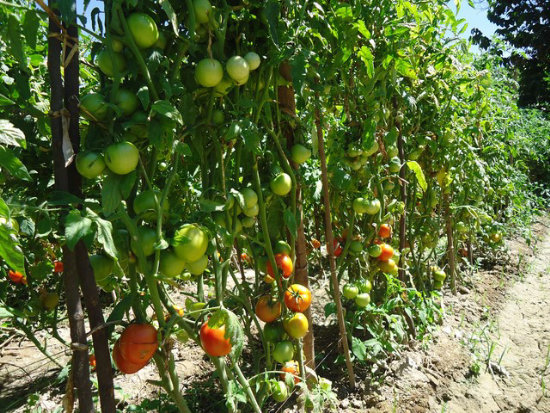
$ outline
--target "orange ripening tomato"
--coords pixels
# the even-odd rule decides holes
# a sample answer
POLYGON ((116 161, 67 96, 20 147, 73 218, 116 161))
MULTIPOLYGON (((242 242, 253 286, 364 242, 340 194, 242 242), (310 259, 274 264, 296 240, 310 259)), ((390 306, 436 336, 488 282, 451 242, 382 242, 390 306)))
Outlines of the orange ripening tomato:
POLYGON ((249 264, 251 264, 251 258, 248 254, 243 252, 240 256, 241 260, 247 262, 249 264))
POLYGON ((319 249, 321 245, 320 241, 314 238, 311 239, 311 244, 314 249, 319 249))
POLYGON ((95 371, 96 369, 96 358, 94 354, 90 354, 89 357, 89 364, 91 368, 91 371, 95 371))
MULTIPOLYGON (((281 272, 284 278, 288 278, 292 275, 293 269, 293 263, 289 255, 280 253, 275 255, 275 260, 277 267, 281 272)), ((269 276, 274 277, 273 270, 269 259, 266 264, 266 271, 269 276)))
POLYGON ((148 362, 142 363, 133 363, 125 359, 122 355, 120 349, 120 340, 117 340, 114 346, 112 356, 114 362, 117 368, 122 372, 126 374, 131 374, 135 373, 144 367, 148 362))
POLYGON ((382 250, 381 254, 377 257, 379 261, 386 261, 393 257, 394 251, 392 247, 389 245, 384 243, 380 245, 382 249, 382 250))
POLYGON ((123 332, 120 338, 120 352, 124 359, 135 364, 147 363, 152 358, 158 347, 157 330, 149 323, 139 324, 135 323, 128 326, 123 332))
POLYGON ((306 310, 310 306, 312 299, 312 295, 310 290, 304 286, 300 284, 293 284, 285 291, 284 298, 285 305, 291 310, 295 312, 302 312, 306 310))
POLYGON ((282 312, 282 307, 281 303, 270 295, 263 295, 258 301, 255 307, 255 312, 258 318, 262 321, 267 323, 272 322, 279 318, 282 312))
POLYGON ((292 374, 294 377, 294 381, 296 385, 300 380, 298 373, 299 375, 299 366, 297 362, 298 361, 290 360, 292 361, 285 362, 280 370, 283 371, 280 376, 282 380, 285 380, 286 373, 292 374))
POLYGON ((230 353, 232 348, 232 345, 229 338, 225 338, 225 324, 217 328, 212 328, 208 326, 208 319, 202 326, 200 330, 200 339, 202 347, 207 354, 213 357, 217 357, 224 356, 230 353))
POLYGON ((381 238, 387 238, 391 237, 392 231, 392 227, 387 224, 382 224, 379 229, 378 236, 381 238))
POLYGON ((10 280, 16 284, 22 284, 26 285, 27 283, 26 277, 20 272, 18 271, 9 270, 8 272, 8 276, 10 280))
POLYGON ((62 261, 55 261, 54 264, 54 272, 60 273, 64 271, 64 265, 62 261))

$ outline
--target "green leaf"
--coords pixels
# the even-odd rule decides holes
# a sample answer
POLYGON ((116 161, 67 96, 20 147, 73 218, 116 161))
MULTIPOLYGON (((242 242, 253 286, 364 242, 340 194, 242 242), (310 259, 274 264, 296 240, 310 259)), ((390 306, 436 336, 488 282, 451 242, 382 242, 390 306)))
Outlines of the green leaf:
POLYGON ((420 165, 415 161, 407 161, 407 166, 415 173, 417 181, 424 192, 427 190, 427 183, 424 174, 420 165))
POLYGON ((270 37, 274 44, 274 45, 278 46, 279 42, 278 33, 278 23, 280 19, 280 6, 279 1, 274 0, 270 0, 262 11, 261 14, 262 19, 268 27, 270 37))
POLYGON ((306 58, 303 52, 296 55, 290 62, 292 79, 294 87, 298 94, 302 95, 305 84, 306 76, 306 58))
POLYGON ((374 76, 374 57, 372 53, 368 47, 366 46, 362 46, 358 54, 361 59, 362 60, 366 67, 368 77, 371 78, 374 76))
POLYGON ((201 211, 207 213, 226 210, 225 209, 225 204, 212 200, 201 198, 200 200, 199 198, 199 203, 201 211))
POLYGON ((398 59, 395 64, 395 69, 396 67, 397 72, 403 76, 414 79, 418 78, 415 71, 411 64, 403 59, 398 59))
POLYGON ((177 16, 172 6, 169 1, 170 0, 160 0, 160 3, 162 7, 170 21, 175 35, 179 38, 178 25, 177 16))
POLYGON ((27 10, 24 17, 23 26, 23 32, 27 44, 31 49, 35 49, 37 41, 37 37, 38 29, 40 26, 40 20, 35 10, 27 10))
MULTIPOLYGON (((16 103, 4 95, 0 93, 0 106, 6 106, 15 104, 16 103)), ((4 120, 0 120, 0 122, 4 122, 4 120)), ((0 127, 1 129, 1 125, 0 127)))
POLYGON ((138 91, 136 94, 139 99, 141 103, 143 108, 145 109, 149 106, 150 100, 149 90, 147 86, 142 86, 138 91))
POLYGON ((80 239, 87 237, 93 234, 92 221, 90 218, 82 216, 79 210, 74 209, 70 211, 65 220, 65 236, 67 245, 72 251, 80 239))
POLYGON ((136 172, 134 171, 129 174, 123 175, 110 174, 103 180, 102 197, 102 208, 105 215, 107 216, 116 211, 122 200, 128 198, 136 179, 136 172))
POLYGON ((332 302, 328 302, 324 307, 325 318, 328 317, 333 314, 336 314, 337 309, 336 304, 337 303, 332 302))
MULTIPOLYGON (((25 134, 21 130, 17 128, 8 120, 0 119, 0 144, 4 145, 11 146, 26 148, 25 134)), ((1 99, 2 95, 0 95, 0 106, 1 104, 1 99)), ((10 101, 12 105, 14 102, 10 101)))
POLYGON ((26 70, 26 57, 24 52, 24 48, 23 39, 21 35, 20 28, 20 23, 18 19, 15 14, 10 14, 8 19, 7 30, 7 34, 6 38, 8 46, 8 50, 19 63, 19 65, 22 69, 26 70))
POLYGON ((6 225, 0 225, 0 257, 4 259, 8 266, 14 270, 25 274, 24 259, 23 252, 15 236, 14 231, 9 229, 6 225))
POLYGON ((68 192, 62 191, 53 191, 47 196, 49 205, 58 206, 63 206, 68 205, 79 204, 83 202, 80 198, 68 192))
POLYGON ((19 159, 15 155, 12 151, 6 148, 0 146, 0 166, 8 171, 11 175, 25 181, 32 181, 32 178, 29 173, 27 169, 19 159))
POLYGON ((9 208, 5 202, 1 197, 0 200, 0 216, 6 218, 6 219, 10 218, 10 213, 9 208))
POLYGON ((297 222, 296 218, 289 207, 284 212, 284 222, 292 236, 295 238, 297 237, 297 222))
POLYGON ((135 295, 131 293, 125 297, 120 301, 116 305, 113 309, 106 322, 108 326, 107 329, 107 337, 110 337, 114 329, 115 325, 109 323, 113 322, 118 322, 122 320, 127 312, 129 311, 134 300, 135 295))
POLYGON ((89 209, 87 209, 87 213, 89 213, 93 222, 94 222, 97 228, 97 241, 102 245, 105 252, 112 258, 116 261, 117 259, 117 250, 113 238, 113 227, 111 222, 103 219, 89 209))
POLYGON ((160 100, 153 103, 150 113, 151 117, 156 113, 167 118, 173 120, 183 126, 183 119, 181 113, 173 106, 167 101, 163 100, 160 100))
POLYGON ((367 352, 367 348, 363 342, 363 341, 356 337, 352 336, 352 341, 351 348, 353 353, 358 360, 364 361, 366 358, 367 352))

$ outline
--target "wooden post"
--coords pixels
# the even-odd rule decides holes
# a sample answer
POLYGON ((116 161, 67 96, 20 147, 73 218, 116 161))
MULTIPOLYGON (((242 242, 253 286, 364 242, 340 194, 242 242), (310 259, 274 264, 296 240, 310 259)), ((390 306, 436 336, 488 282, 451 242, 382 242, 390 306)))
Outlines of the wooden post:
POLYGON ((325 151, 324 144, 324 140, 321 123, 319 108, 315 108, 315 119, 318 141, 319 155, 321 166, 321 171, 323 191, 323 195, 325 218, 325 234, 329 256, 331 279, 332 286, 337 309, 336 310, 340 334, 340 339, 343 350, 351 388, 355 388, 355 377, 352 363, 351 362, 349 347, 345 322, 344 318, 338 279, 336 272, 336 262, 335 262, 332 226, 330 214, 330 202, 328 182, 328 176, 325 151))
MULTIPOLYGON (((78 277, 75 254, 64 245, 63 250, 64 274, 63 278, 69 322, 71 341, 71 347, 73 351, 72 362, 73 377, 77 390, 80 412, 91 413, 95 411, 92 396, 92 391, 89 370, 88 352, 84 319, 78 286, 78 277)), ((51 117, 50 121, 52 133, 52 149, 54 166, 55 188, 61 191, 69 191, 69 185, 63 152, 63 120, 61 116, 65 116, 63 109, 63 86, 61 74, 61 30, 59 22, 50 17, 49 22, 48 53, 48 67, 51 91, 51 117)), ((72 410, 72 406, 65 407, 72 410)), ((66 400, 72 400, 69 396, 66 400)))

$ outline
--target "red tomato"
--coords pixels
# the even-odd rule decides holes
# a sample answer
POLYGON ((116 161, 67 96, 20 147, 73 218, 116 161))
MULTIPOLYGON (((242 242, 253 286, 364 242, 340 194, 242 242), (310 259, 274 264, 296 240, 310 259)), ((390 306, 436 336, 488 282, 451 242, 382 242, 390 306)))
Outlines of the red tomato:
POLYGON ((217 357, 224 356, 230 353, 232 348, 232 345, 229 339, 225 337, 225 324, 218 328, 210 328, 208 325, 208 320, 202 326, 200 330, 200 340, 204 350, 207 354, 213 357, 217 357))
POLYGON ((151 324, 144 324, 132 324, 124 330, 120 338, 120 352, 123 358, 129 362, 136 364, 146 364, 152 357, 156 351, 158 346, 157 331, 151 324))
POLYGON ((26 285, 27 283, 26 277, 20 272, 18 271, 9 270, 8 272, 8 276, 13 283, 18 284, 22 284, 26 285))
MULTIPOLYGON (((334 255, 335 257, 339 257, 341 254, 343 250, 343 248, 341 244, 342 238, 338 238, 340 239, 333 239, 333 243, 334 255)), ((328 245, 327 247, 327 252, 328 250, 328 245)))
POLYGON ((285 292, 284 297, 284 301, 287 307, 291 310, 295 312, 302 312, 306 310, 311 305, 312 295, 310 290, 304 286, 300 284, 292 284, 285 292))
POLYGON ((62 261, 55 261, 54 264, 54 272, 60 273, 64 271, 64 265, 62 261))
POLYGON ((297 361, 292 360, 283 364, 281 371, 286 372, 281 374, 280 376, 282 380, 285 380, 286 373, 292 374, 294 377, 295 384, 296 384, 300 381, 299 374, 299 366, 297 362, 297 361))
POLYGON ((393 248, 389 245, 384 243, 382 244, 381 245, 382 251, 378 258, 379 261, 386 261, 393 257, 394 252, 393 248))
POLYGON ((131 374, 135 373, 145 366, 148 362, 136 364, 126 360, 122 355, 120 349, 120 340, 117 340, 113 349, 112 357, 115 364, 118 369, 122 372, 126 374, 131 374))
MULTIPOLYGON (((275 259, 277 267, 281 271, 283 278, 289 278, 293 271, 293 263, 289 255, 285 254, 275 254, 275 259)), ((269 259, 266 264, 266 271, 269 276, 274 277, 273 270, 269 259)))
POLYGON ((255 312, 258 318, 264 322, 268 323, 274 321, 279 318, 282 312, 282 307, 281 303, 270 295, 263 295, 258 301, 255 307, 255 312))
POLYGON ((387 238, 391 237, 392 231, 392 227, 387 224, 382 224, 379 229, 378 236, 381 238, 387 238))

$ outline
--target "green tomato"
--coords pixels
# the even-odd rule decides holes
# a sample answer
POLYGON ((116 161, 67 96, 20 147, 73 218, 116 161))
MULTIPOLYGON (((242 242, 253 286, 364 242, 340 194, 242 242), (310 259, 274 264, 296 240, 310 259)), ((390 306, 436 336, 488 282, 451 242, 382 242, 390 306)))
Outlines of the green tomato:
POLYGON ((155 48, 163 50, 166 48, 168 41, 168 39, 165 33, 163 32, 159 32, 159 36, 157 40, 154 45, 155 48))
POLYGON ((386 148, 386 152, 389 158, 393 158, 397 156, 398 154, 398 149, 397 147, 392 145, 393 146, 389 146, 386 148))
POLYGON ((154 246, 157 240, 156 230, 150 227, 140 226, 138 229, 138 240, 131 239, 131 243, 130 243, 132 251, 137 255, 137 246, 140 245, 146 257, 151 256, 155 251, 154 246))
POLYGON ((96 62, 101 71, 108 77, 114 77, 115 71, 120 72, 124 72, 126 68, 126 62, 122 54, 116 52, 110 53, 106 50, 103 50, 98 53, 96 62))
POLYGON ((280 240, 275 244, 274 249, 274 253, 277 254, 281 254, 290 255, 291 253, 291 247, 286 241, 280 240))
POLYGON ((124 115, 129 116, 133 114, 137 110, 139 102, 137 96, 131 91, 126 89, 120 88, 117 92, 115 96, 115 104, 120 108, 124 115))
POLYGON ((214 87, 215 95, 219 97, 227 95, 227 94, 231 89, 234 85, 230 78, 226 78, 228 77, 223 77, 221 81, 214 87))
POLYGON ((352 206, 354 211, 358 214, 362 214, 366 212, 367 208, 368 200, 362 197, 361 197, 354 199, 352 206))
POLYGON ((176 231, 173 240, 173 244, 174 250, 178 257, 179 257, 188 263, 192 263, 198 261, 206 252, 208 245, 208 236, 197 224, 186 224, 176 231))
POLYGON ((350 300, 355 298, 359 293, 359 289, 356 285, 352 284, 346 284, 343 288, 343 294, 345 298, 350 300))
POLYGON ((359 286, 359 289, 361 293, 370 293, 372 289, 372 283, 367 279, 366 279, 362 281, 359 286))
POLYGON ((194 0, 193 5, 196 19, 198 23, 205 24, 209 22, 209 16, 212 10, 212 6, 209 0, 194 0))
POLYGON ((273 352, 273 357, 277 362, 282 364, 293 359, 294 353, 294 347, 291 341, 285 340, 287 341, 282 341, 277 343, 273 352))
POLYGON ((397 157, 393 157, 390 161, 389 165, 389 169, 391 173, 398 173, 401 168, 401 163, 399 158, 397 157))
POLYGON ((113 51, 118 53, 121 52, 122 52, 124 45, 120 40, 116 39, 111 39, 111 46, 113 51))
POLYGON ((128 26, 131 34, 135 42, 139 48, 144 49, 151 47, 156 43, 159 37, 159 33, 157 25, 152 17, 144 13, 137 12, 130 15, 127 19, 128 26))
POLYGON ((107 147, 105 151, 105 162, 108 168, 113 172, 119 175, 125 175, 135 170, 139 161, 139 151, 132 142, 124 141, 123 142, 115 143, 107 147))
MULTIPOLYGON (((216 125, 221 125, 224 123, 225 119, 225 115, 223 111, 218 109, 217 109, 213 111, 212 118, 212 122, 216 125)), ((221 81, 220 84, 222 83, 221 81)))
POLYGON ((110 258, 104 255, 100 254, 90 255, 89 259, 94 275, 96 282, 103 280, 113 273, 114 267, 114 261, 110 258))
POLYGON ((161 251, 159 267, 159 272, 165 276, 173 278, 181 274, 184 270, 186 265, 184 261, 173 252, 168 250, 161 251))
POLYGON ((88 179, 94 179, 102 174, 106 166, 104 160, 103 155, 94 152, 88 151, 77 153, 76 160, 76 168, 80 175, 88 179))
POLYGON ((206 58, 198 63, 195 70, 195 78, 197 82, 200 85, 204 87, 214 87, 222 81, 223 77, 223 68, 220 62, 214 59, 206 58))
POLYGON ((370 215, 374 215, 378 213, 380 211, 381 205, 380 201, 378 199, 374 199, 369 201, 365 207, 365 212, 370 215))
POLYGON ((379 150, 379 146, 378 142, 374 141, 370 148, 363 152, 363 156, 369 157, 375 153, 379 150))
POLYGON ((273 193, 280 196, 285 196, 289 193, 292 188, 292 181, 289 175, 283 172, 282 172, 270 181, 270 187, 273 193))
POLYGON ((440 270, 437 270, 433 272, 433 276, 434 280, 442 283, 446 278, 446 274, 444 271, 440 270))
POLYGON ((196 261, 191 263, 186 263, 185 268, 193 275, 199 275, 203 273, 206 269, 208 265, 208 258, 206 254, 200 258, 196 261))
POLYGON ((181 329, 180 329, 175 332, 175 336, 178 341, 183 344, 187 342, 189 338, 189 335, 185 330, 181 329))
POLYGON ((226 70, 231 79, 238 85, 242 85, 246 83, 249 77, 250 69, 247 62, 243 57, 239 56, 233 56, 227 61, 226 66, 226 70))
POLYGON ((257 205, 258 200, 258 196, 254 190, 250 188, 246 188, 241 191, 241 193, 243 196, 244 200, 245 208, 251 208, 257 205))
POLYGON ((292 146, 291 151, 291 158, 295 163, 300 164, 301 164, 307 161, 311 156, 311 150, 300 144, 296 144, 292 146))
POLYGON ((241 223, 244 228, 249 228, 253 227, 256 221, 253 217, 250 217, 246 216, 241 219, 241 223))
POLYGON ((272 342, 270 343, 278 342, 282 337, 284 331, 280 322, 276 321, 277 322, 267 323, 265 324, 263 332, 264 338, 267 342, 272 342))
POLYGON ((367 306, 370 302, 371 301, 370 294, 368 293, 360 293, 362 294, 358 294, 355 298, 355 302, 358 307, 363 308, 367 306))
POLYGON ((259 206, 258 204, 254 204, 251 208, 247 208, 243 210, 244 215, 246 215, 246 217, 250 217, 251 218, 256 217, 259 213, 259 206))
MULTIPOLYGON (((133 203, 133 209, 136 215, 148 222, 156 222, 157 218, 157 211, 154 198, 156 192, 157 199, 160 203, 160 193, 157 191, 149 190, 145 190, 136 196, 133 203)), ((170 205, 168 199, 165 199, 163 206, 163 216, 165 216, 169 213, 170 205)))
POLYGON ((288 397, 288 390, 287 386, 285 382, 279 380, 271 386, 271 395, 272 397, 275 401, 280 403, 285 401, 288 397))
POLYGON ((352 252, 354 254, 358 254, 362 252, 363 250, 363 246, 362 242, 358 241, 359 240, 355 240, 350 243, 350 248, 349 246, 350 252, 352 252))
POLYGON ((86 118, 92 121, 98 121, 105 120, 107 116, 108 112, 108 107, 106 102, 104 96, 98 93, 91 93, 84 96, 80 101, 80 107, 82 115, 86 118))
POLYGON ((251 71, 255 70, 260 66, 261 60, 260 56, 256 53, 251 51, 247 53, 244 57, 248 64, 249 68, 251 71))
POLYGON ((380 256, 382 252, 382 250, 381 246, 377 244, 372 244, 374 245, 369 246, 367 251, 370 257, 376 258, 380 256))

